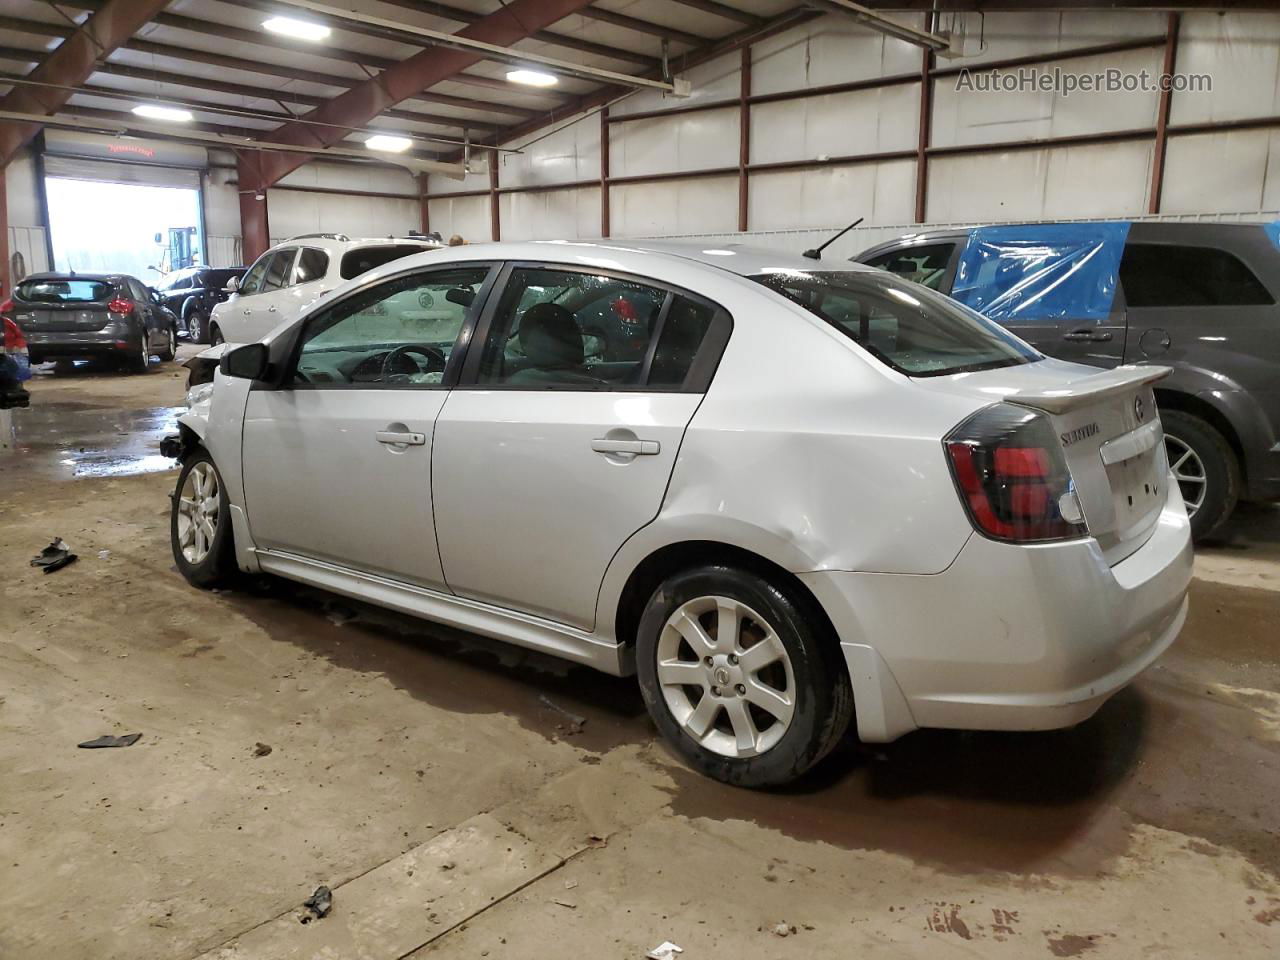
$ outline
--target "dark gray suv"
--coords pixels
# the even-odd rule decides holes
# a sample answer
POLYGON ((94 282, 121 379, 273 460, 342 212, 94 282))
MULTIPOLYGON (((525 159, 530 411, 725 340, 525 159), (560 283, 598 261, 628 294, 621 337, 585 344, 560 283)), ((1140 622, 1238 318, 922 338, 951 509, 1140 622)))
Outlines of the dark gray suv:
POLYGON ((1103 367, 1148 362, 1171 366, 1175 372, 1156 386, 1169 461, 1180 484, 1197 540, 1210 536, 1228 518, 1238 500, 1280 500, 1280 234, 1275 225, 1153 222, 1006 225, 918 233, 872 247, 855 258, 946 293, 993 318, 1050 356, 1103 367))

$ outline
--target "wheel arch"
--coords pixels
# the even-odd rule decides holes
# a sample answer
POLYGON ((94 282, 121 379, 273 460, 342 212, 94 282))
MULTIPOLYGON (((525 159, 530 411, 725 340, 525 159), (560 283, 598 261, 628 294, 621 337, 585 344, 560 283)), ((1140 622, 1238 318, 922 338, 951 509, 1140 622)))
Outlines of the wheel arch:
POLYGON ((1154 391, 1158 409, 1163 410, 1172 410, 1195 416, 1205 421, 1222 435, 1234 454, 1241 473, 1242 482, 1248 484, 1248 458, 1241 438, 1233 423, 1226 415, 1211 403, 1200 396, 1173 389, 1156 387, 1154 391))
POLYGON ((699 539, 669 543, 652 551, 634 566, 622 587, 613 611, 614 637, 628 662, 633 658, 638 626, 643 611, 656 588, 670 576, 693 567, 715 564, 731 566, 751 572, 786 590, 793 600, 803 608, 803 613, 815 623, 834 651, 838 651, 839 637, 832 621, 810 588, 797 576, 775 561, 746 548, 722 541, 699 539))

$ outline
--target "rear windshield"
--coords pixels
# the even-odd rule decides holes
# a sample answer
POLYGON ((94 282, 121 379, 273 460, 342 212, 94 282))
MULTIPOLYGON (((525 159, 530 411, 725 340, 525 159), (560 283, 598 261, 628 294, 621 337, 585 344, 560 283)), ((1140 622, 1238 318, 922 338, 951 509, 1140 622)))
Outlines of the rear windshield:
POLYGON ((883 272, 816 271, 779 269, 750 278, 797 303, 856 342, 897 371, 912 376, 934 376, 1023 364, 1041 359, 1040 354, 1002 328, 973 311, 918 284, 907 283, 883 272))
POLYGON ((347 252, 342 258, 340 272, 343 279, 351 279, 381 265, 406 256, 424 252, 433 248, 424 245, 408 244, 389 244, 385 245, 363 247, 347 252))
POLYGON ((17 286, 18 297, 26 302, 59 304, 66 303, 85 303, 100 302, 110 299, 114 292, 112 283, 100 280, 80 279, 34 279, 25 281, 17 286))

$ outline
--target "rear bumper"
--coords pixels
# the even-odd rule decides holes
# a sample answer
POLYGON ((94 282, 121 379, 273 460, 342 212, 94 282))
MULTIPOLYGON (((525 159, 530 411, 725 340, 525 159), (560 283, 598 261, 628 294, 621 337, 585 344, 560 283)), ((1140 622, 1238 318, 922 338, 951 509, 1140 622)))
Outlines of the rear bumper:
POLYGON ((1058 544, 1014 546, 972 536, 949 569, 932 577, 830 572, 801 575, 823 604, 839 632, 853 682, 860 736, 869 741, 890 740, 916 727, 1004 730, 1054 729, 1082 722, 1170 647, 1185 621, 1192 560, 1189 523, 1174 483, 1153 534, 1140 549, 1114 566, 1108 566, 1096 541, 1090 539, 1058 544))
POLYGON ((135 353, 141 348, 137 332, 126 329, 108 329, 97 330, 41 332, 24 332, 28 345, 28 351, 31 356, 39 359, 114 355, 122 353, 135 353))

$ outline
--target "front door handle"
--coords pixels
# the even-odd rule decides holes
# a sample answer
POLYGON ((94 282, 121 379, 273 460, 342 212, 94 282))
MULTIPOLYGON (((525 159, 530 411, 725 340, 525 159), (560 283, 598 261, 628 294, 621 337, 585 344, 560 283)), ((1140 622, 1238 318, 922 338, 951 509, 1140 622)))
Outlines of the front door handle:
POLYGON ((1113 340, 1112 333, 1105 331, 1100 331, 1083 329, 1068 332, 1062 335, 1062 340, 1075 341, 1106 342, 1113 340))
POLYGON ((377 442, 385 444, 412 446, 425 444, 426 440, 425 434, 414 432, 384 431, 378 431, 375 435, 377 442))
POLYGON ((596 438, 591 441, 591 448, 594 452, 603 453, 642 455, 658 455, 660 451, 660 442, 652 440, 596 438))

